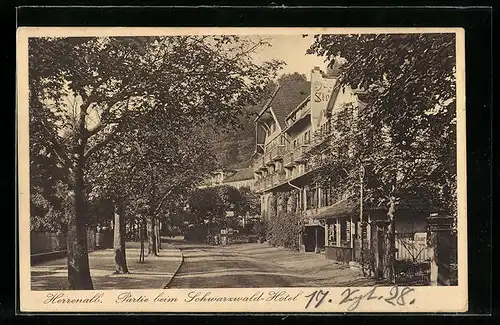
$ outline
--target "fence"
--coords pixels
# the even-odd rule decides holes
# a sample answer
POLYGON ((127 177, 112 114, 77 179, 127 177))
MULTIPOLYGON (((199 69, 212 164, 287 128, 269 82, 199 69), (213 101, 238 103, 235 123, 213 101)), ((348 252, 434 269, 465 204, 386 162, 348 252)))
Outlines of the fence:
POLYGON ((396 233, 395 240, 396 256, 396 260, 403 261, 407 261, 417 263, 421 263, 429 261, 430 257, 428 252, 426 238, 426 234, 422 233, 396 233))
POLYGON ((428 285, 430 282, 430 258, 427 243, 427 237, 425 233, 396 233, 395 236, 396 259, 395 264, 395 269, 396 283, 411 285, 428 285))

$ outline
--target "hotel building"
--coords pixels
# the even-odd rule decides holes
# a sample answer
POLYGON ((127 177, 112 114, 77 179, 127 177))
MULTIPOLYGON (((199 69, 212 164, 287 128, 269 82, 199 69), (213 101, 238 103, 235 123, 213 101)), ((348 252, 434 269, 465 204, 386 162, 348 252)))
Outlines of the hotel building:
MULTIPOLYGON (((360 100, 361 93, 348 87, 339 86, 337 78, 325 75, 318 67, 311 71, 310 81, 303 81, 280 85, 259 113, 255 120, 256 128, 256 152, 253 168, 255 180, 254 189, 261 196, 261 216, 264 220, 274 217, 279 217, 279 209, 289 209, 293 206, 300 215, 305 225, 299 239, 299 244, 302 251, 324 252, 327 258, 343 262, 359 261, 361 257, 361 221, 368 222, 363 238, 368 244, 367 250, 374 245, 382 246, 387 207, 362 207, 360 203, 360 187, 356 186, 342 193, 334 191, 336 184, 321 185, 315 184, 312 175, 320 165, 321 157, 307 157, 308 151, 324 142, 328 134, 335 131, 335 120, 342 124, 342 119, 337 119, 338 115, 346 114, 354 119, 365 104, 360 100), (293 193, 285 204, 276 204, 277 193, 293 193)), ((427 210, 416 205, 403 203, 398 209, 396 230, 402 232, 426 233, 425 218, 429 215, 427 210)), ((346 139, 344 149, 349 151, 349 139, 346 139)))

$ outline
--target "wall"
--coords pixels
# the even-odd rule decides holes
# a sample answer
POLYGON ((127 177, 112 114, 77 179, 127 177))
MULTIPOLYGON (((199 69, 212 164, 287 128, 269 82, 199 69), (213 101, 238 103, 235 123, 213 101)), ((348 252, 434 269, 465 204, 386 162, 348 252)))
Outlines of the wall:
MULTIPOLYGON (((396 212, 395 217, 395 228, 397 232, 402 233, 425 232, 427 231, 427 221, 428 213, 421 212, 409 211, 400 210, 396 212)), ((371 211, 369 214, 369 220, 386 220, 387 216, 387 211, 371 211)))
POLYGON ((275 130, 271 133, 267 133, 266 131, 266 136, 264 144, 266 146, 268 146, 270 142, 271 142, 276 139, 279 142, 278 136, 279 137, 281 133, 281 129, 274 119, 274 115, 273 117, 273 120, 270 126, 272 127, 274 125, 275 130))
POLYGON ((50 252, 64 250, 66 249, 66 237, 62 234, 49 233, 37 232, 30 232, 30 249, 31 254, 34 254, 50 252))
POLYGON ((262 195, 261 196, 261 218, 267 220, 269 217, 269 208, 268 203, 271 198, 272 198, 272 194, 270 193, 266 193, 262 195))
MULTIPOLYGON (((30 232, 30 255, 36 254, 53 252, 58 251, 66 250, 67 245, 66 240, 66 236, 63 234, 50 233, 38 232, 30 232)), ((87 231, 87 236, 88 250, 91 251, 96 248, 96 231, 95 227, 90 227, 87 231)))
POLYGON ((227 185, 235 187, 235 188, 240 189, 243 187, 250 187, 248 188, 252 189, 254 184, 254 179, 249 179, 247 180, 243 180, 231 182, 224 183, 223 185, 227 185))

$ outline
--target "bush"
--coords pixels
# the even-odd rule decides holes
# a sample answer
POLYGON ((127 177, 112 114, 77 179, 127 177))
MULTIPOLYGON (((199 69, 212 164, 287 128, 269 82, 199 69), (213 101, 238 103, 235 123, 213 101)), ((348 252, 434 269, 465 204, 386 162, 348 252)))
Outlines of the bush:
POLYGON ((267 229, 267 239, 270 244, 274 246, 283 247, 298 251, 300 247, 299 246, 299 236, 301 232, 302 228, 301 219, 299 214, 292 212, 285 212, 281 213, 278 213, 278 215, 270 218, 267 229))
POLYGON ((262 240, 264 240, 266 238, 267 226, 266 222, 261 220, 260 220, 256 222, 255 222, 252 229, 254 234, 255 234, 262 240))

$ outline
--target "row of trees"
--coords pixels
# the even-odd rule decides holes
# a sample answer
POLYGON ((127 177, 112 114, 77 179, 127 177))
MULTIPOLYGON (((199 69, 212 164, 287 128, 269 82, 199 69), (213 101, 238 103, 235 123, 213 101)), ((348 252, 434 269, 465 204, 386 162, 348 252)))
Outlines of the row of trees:
MULTIPOLYGON (((361 183, 364 189, 364 202, 371 206, 387 208, 389 244, 389 260, 393 262, 395 258, 394 238, 395 214, 400 204, 405 200, 418 198, 432 205, 444 213, 456 217, 456 71, 455 38, 453 34, 388 34, 366 35, 317 35, 308 52, 327 57, 331 65, 341 66, 338 72, 339 87, 349 86, 359 91, 359 97, 363 104, 357 108, 346 106, 343 111, 332 117, 332 126, 324 145, 317 147, 309 153, 311 158, 320 157, 322 167, 315 178, 319 184, 338 184, 336 190, 359 192, 361 183)), ((393 268, 388 268, 387 278, 394 279, 393 268)))
POLYGON ((183 206, 191 191, 215 161, 202 136, 197 136, 199 130, 215 124, 220 128, 237 125, 239 113, 259 98, 269 78, 273 78, 282 63, 274 61, 255 64, 250 57, 252 53, 267 43, 263 40, 256 41, 235 36, 168 36, 170 37, 29 38, 29 93, 32 226, 50 230, 58 229, 67 232, 69 289, 93 289, 88 260, 86 229, 96 211, 113 211, 115 230, 115 250, 120 272, 127 272, 123 234, 123 218, 139 218, 142 224, 146 223, 150 234, 150 253, 156 254, 158 241, 154 239, 159 218, 168 218, 183 206))
POLYGON ((232 217, 245 216, 254 216, 260 214, 260 198, 246 186, 240 189, 230 186, 225 185, 221 186, 197 189, 192 192, 187 204, 190 220, 193 225, 202 225, 206 226, 206 234, 211 235, 213 231, 226 227, 229 221, 235 218, 227 218, 227 212, 232 212, 232 217))

